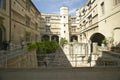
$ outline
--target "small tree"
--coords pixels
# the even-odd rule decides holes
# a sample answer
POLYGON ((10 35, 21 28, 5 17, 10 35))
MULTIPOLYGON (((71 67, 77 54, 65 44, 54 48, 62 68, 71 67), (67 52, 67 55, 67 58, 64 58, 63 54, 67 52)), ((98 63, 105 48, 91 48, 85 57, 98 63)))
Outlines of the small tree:
POLYGON ((63 48, 64 44, 66 44, 68 42, 65 38, 61 38, 60 42, 60 46, 62 46, 63 48))

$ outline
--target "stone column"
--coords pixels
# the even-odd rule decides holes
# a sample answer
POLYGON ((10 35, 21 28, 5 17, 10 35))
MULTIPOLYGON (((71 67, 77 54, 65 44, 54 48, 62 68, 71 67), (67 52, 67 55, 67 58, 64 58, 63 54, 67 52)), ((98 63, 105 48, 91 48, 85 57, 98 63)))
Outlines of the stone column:
POLYGON ((93 43, 93 54, 96 54, 97 52, 97 48, 98 44, 97 43, 93 43))

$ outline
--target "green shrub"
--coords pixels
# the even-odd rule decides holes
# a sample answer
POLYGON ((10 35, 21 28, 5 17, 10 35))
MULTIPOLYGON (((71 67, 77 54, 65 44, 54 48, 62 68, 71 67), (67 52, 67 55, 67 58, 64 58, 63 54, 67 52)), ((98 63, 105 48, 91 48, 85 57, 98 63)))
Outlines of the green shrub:
POLYGON ((27 43, 27 48, 29 51, 33 50, 37 48, 37 46, 35 42, 31 42, 27 43))
POLYGON ((106 39, 105 38, 102 42, 103 44, 107 44, 108 40, 106 39))
POLYGON ((65 43, 66 45, 67 41, 65 38, 61 38, 60 42, 60 46, 64 47, 62 46, 64 46, 65 43))
POLYGON ((41 51, 39 52, 46 53, 54 53, 59 46, 58 45, 56 41, 41 41, 43 42, 38 42, 36 43, 38 51, 39 50, 41 51))

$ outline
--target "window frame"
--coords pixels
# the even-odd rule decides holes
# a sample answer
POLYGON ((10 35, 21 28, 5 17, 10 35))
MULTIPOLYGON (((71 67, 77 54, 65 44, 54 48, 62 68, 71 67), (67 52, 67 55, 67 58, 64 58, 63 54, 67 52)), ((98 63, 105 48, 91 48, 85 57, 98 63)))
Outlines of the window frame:
POLYGON ((2 9, 6 10, 6 0, 0 0, 0 9, 2 9))

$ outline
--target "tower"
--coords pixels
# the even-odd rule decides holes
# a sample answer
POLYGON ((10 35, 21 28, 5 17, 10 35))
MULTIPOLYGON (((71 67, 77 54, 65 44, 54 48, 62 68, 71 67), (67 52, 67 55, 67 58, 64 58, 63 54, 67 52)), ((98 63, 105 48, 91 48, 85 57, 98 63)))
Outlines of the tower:
POLYGON ((60 8, 60 30, 61 28, 60 34, 60 38, 65 38, 69 43, 69 23, 68 25, 69 17, 69 13, 68 15, 69 12, 68 7, 64 6, 60 8))

